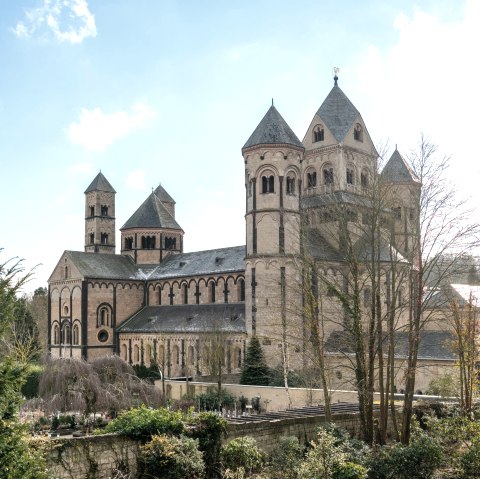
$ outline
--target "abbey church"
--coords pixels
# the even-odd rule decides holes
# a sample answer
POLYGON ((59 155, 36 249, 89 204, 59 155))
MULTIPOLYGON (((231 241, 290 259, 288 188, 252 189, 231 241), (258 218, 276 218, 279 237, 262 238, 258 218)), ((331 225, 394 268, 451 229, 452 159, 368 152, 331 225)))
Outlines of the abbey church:
MULTIPOLYGON (((121 228, 121 245, 115 245, 115 190, 103 174, 99 173, 85 191, 85 246, 83 252, 65 250, 49 280, 49 351, 53 357, 76 357, 91 361, 104 355, 117 354, 131 364, 161 364, 166 377, 202 376, 210 374, 207 357, 214 338, 222 342, 225 372, 238 374, 243 363, 249 339, 256 334, 271 367, 278 365, 287 348, 292 366, 300 368, 308 367, 313 318, 306 312, 305 267, 313 264, 307 293, 314 293, 316 301, 315 321, 322 320, 322 339, 334 349, 335 338, 340 338, 346 319, 345 309, 332 293, 334 285, 348 290, 345 280, 346 255, 354 251, 360 260, 369 261, 371 250, 366 234, 372 215, 379 212, 385 227, 374 252, 382 266, 383 302, 392 301, 389 288, 390 268, 410 268, 415 255, 420 183, 398 151, 394 152, 381 174, 377 173, 378 154, 361 115, 339 86, 336 76, 334 85, 315 115, 301 141, 272 104, 241 150, 246 171, 244 179, 246 199, 246 245, 188 253, 183 252, 183 232, 175 213, 175 201, 162 186, 157 186, 121 228), (390 202, 374 211, 372 192, 380 180, 390 202)), ((408 305, 411 299, 409 288, 401 283, 396 285, 395 301, 408 305)), ((368 311, 371 292, 366 280, 362 293, 362 306, 368 311)), ((408 310, 398 308, 399 324, 408 310)))

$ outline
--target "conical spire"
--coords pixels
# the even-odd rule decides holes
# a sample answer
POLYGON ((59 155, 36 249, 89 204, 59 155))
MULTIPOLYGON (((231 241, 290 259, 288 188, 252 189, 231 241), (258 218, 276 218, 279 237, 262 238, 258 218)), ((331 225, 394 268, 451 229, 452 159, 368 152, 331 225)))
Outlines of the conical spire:
POLYGON ((258 145, 265 144, 265 145, 276 144, 288 144, 303 148, 303 145, 277 110, 273 104, 268 111, 245 144, 242 150, 258 145))
POLYGON ((404 183, 406 182, 421 183, 406 161, 402 156, 396 148, 394 152, 387 163, 383 169, 382 176, 386 181, 394 183, 404 183))
POLYGON ((361 116, 359 112, 340 88, 337 83, 338 78, 336 75, 334 86, 316 113, 323 121, 326 126, 338 142, 343 142, 354 123, 357 118, 361 116))
POLYGON ((91 183, 84 193, 86 194, 92 191, 101 191, 113 193, 117 193, 116 192, 108 181, 105 177, 100 171, 98 174, 91 183))

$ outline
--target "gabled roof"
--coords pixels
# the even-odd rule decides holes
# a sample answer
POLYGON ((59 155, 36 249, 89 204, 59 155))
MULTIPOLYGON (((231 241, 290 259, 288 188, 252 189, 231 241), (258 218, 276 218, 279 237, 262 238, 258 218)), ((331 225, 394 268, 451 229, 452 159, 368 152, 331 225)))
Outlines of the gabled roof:
POLYGON ((160 183, 159 186, 155 189, 153 193, 159 198, 162 203, 171 203, 175 204, 175 202, 171 196, 168 193, 162 186, 160 183))
POLYGON ((93 191, 101 191, 113 193, 117 193, 116 192, 108 181, 105 177, 100 171, 98 174, 91 183, 88 188, 84 191, 85 194, 93 191))
POLYGON ((359 112, 336 83, 316 113, 322 119, 326 126, 338 142, 342 142, 358 117, 362 118, 359 112))
POLYGON ((385 166, 381 174, 384 179, 389 182, 398 183, 410 182, 417 183, 421 183, 417 177, 408 164, 396 148, 394 152, 385 166))
POLYGON ((206 304, 159 306, 147 306, 134 315, 117 328, 117 332, 124 333, 212 333, 218 332, 239 333, 246 333, 245 320, 245 303, 210 303, 206 304))
POLYGON ((259 124, 245 144, 242 150, 257 145, 284 144, 293 145, 303 149, 303 145, 274 106, 272 105, 267 112, 259 124))
POLYGON ((75 266, 84 278, 113 279, 146 279, 144 275, 139 275, 139 269, 130 257, 119 255, 96 253, 89 253, 74 251, 66 251, 65 254, 75 266))
POLYGON ((246 246, 233 247, 179 254, 173 254, 166 258, 151 274, 149 279, 162 279, 179 277, 184 276, 205 275, 243 271, 245 267, 244 259, 246 255, 246 246))
POLYGON ((182 230, 182 229, 165 207, 155 192, 152 192, 143 203, 121 228, 121 230, 133 228, 165 228, 182 230))

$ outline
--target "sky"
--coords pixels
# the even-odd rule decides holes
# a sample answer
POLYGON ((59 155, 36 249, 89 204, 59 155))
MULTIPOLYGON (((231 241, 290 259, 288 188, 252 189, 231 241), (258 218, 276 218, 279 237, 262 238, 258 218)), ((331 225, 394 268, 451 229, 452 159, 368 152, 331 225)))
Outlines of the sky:
POLYGON ((346 0, 245 0, 241 2, 201 0, 0 0, 0 249, 0 263, 12 257, 23 258, 27 270, 35 266, 35 274, 25 291, 44 286, 64 250, 84 250, 84 191, 100 170, 116 190, 116 226, 118 230, 160 182, 176 201, 176 219, 185 232, 184 247, 185 252, 245 244, 245 206, 244 165, 240 150, 272 102, 301 140, 313 116, 333 86, 333 67, 339 67, 339 85, 360 112, 375 143, 397 149, 406 156, 416 146, 422 132, 436 144, 440 153, 451 156, 451 178, 457 189, 477 207, 480 203, 480 161, 478 148, 480 100, 480 0, 365 0, 361 2, 346 0))

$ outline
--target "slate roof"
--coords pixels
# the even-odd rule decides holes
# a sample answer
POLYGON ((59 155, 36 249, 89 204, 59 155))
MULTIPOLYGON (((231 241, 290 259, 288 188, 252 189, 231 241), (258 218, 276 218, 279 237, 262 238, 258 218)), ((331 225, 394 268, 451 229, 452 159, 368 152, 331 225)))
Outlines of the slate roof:
POLYGON ((162 203, 159 197, 153 191, 143 203, 119 230, 135 228, 165 228, 183 230, 180 226, 168 211, 162 203))
POLYGON ((80 272, 83 277, 88 278, 111 279, 146 279, 146 275, 139 273, 139 268, 130 257, 119 255, 96 253, 89 253, 74 251, 66 251, 67 256, 80 272))
POLYGON ((358 206, 369 207, 371 206, 371 201, 368 197, 345 191, 336 191, 329 194, 323 194, 308 196, 303 196, 301 199, 301 204, 302 208, 308 208, 321 206, 345 204, 350 204, 358 206))
POLYGON ((124 333, 208 333, 221 331, 231 333, 246 333, 245 320, 245 303, 212 303, 212 304, 160 306, 147 306, 134 315, 117 328, 117 332, 124 333))
MULTIPOLYGON (((418 359, 449 360, 455 360, 457 356, 452 352, 451 343, 453 339, 452 333, 448 331, 432 330, 425 330, 420 333, 420 337, 418 359)), ((325 344, 325 350, 330 353, 345 354, 353 354, 354 352, 351 335, 345 331, 333 331, 328 338, 325 344)), ((395 358, 406 358, 408 351, 408 332, 397 332, 395 336, 395 358)), ((385 336, 384 343, 386 347, 387 338, 385 336)))
POLYGON ((117 193, 116 192, 108 181, 105 177, 100 171, 86 190, 85 190, 84 194, 88 193, 92 191, 102 191, 106 192, 117 193))
MULTIPOLYGON (((379 251, 375 251, 376 258, 382 262, 388 262, 392 261, 401 262, 408 262, 385 238, 381 237, 379 239, 379 251)), ((358 239, 354 246, 355 253, 361 261, 367 261, 371 260, 372 253, 371 250, 371 239, 366 232, 363 236, 358 239)))
POLYGON ((472 306, 476 307, 480 307, 480 286, 476 285, 460 284, 449 284, 449 285, 436 288, 426 288, 424 295, 424 303, 426 308, 433 309, 449 309, 451 304, 454 300, 460 307, 464 307, 469 303, 471 294, 472 306))
POLYGON ((336 83, 316 113, 323 121, 338 142, 342 142, 351 128, 356 118, 362 116, 336 83))
POLYGON ((175 204, 176 203, 166 190, 165 190, 161 184, 159 184, 159 186, 154 190, 154 194, 159 198, 162 203, 171 203, 175 204))
POLYGON ((313 258, 318 260, 337 261, 343 261, 343 257, 337 249, 333 248, 321 234, 316 230, 310 230, 308 234, 307 241, 307 246, 308 252, 313 258))
POLYGON ((243 150, 250 147, 263 144, 288 144, 303 148, 303 145, 274 106, 272 105, 243 147, 243 150))
POLYGON ((173 254, 166 258, 151 274, 149 279, 162 279, 186 276, 204 275, 243 271, 245 267, 244 259, 246 255, 246 246, 238 246, 236 247, 223 248, 197 252, 178 254, 173 254))
POLYGON ((396 149, 385 166, 381 174, 384 179, 390 182, 399 183, 409 182, 420 183, 419 179, 417 177, 408 164, 402 156, 397 149, 396 149))

